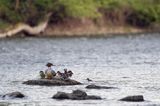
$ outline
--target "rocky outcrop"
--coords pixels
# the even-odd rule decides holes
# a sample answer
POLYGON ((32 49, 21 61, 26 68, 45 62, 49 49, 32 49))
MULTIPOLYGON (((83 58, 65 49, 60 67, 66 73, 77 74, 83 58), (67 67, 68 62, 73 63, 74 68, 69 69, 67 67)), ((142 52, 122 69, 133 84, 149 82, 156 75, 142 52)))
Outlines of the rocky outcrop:
POLYGON ((56 94, 51 98, 56 99, 65 99, 78 100, 100 100, 101 98, 101 97, 93 95, 87 95, 87 93, 83 91, 79 90, 75 90, 71 93, 60 92, 56 92, 58 93, 56 94))
POLYGON ((143 95, 135 95, 133 96, 128 96, 121 99, 119 100, 121 101, 134 102, 140 102, 144 101, 143 95))
POLYGON ((65 79, 67 80, 61 79, 57 79, 55 78, 51 80, 45 79, 31 80, 30 80, 23 82, 23 84, 32 85, 48 86, 59 86, 72 85, 80 85, 81 83, 77 81, 70 79, 65 79))
POLYGON ((102 86, 98 86, 93 84, 91 85, 86 86, 87 89, 118 89, 116 87, 112 87, 102 86))
POLYGON ((10 93, 3 95, 0 96, 2 99, 9 98, 13 99, 18 98, 24 98, 26 96, 20 92, 13 92, 11 93, 10 93))

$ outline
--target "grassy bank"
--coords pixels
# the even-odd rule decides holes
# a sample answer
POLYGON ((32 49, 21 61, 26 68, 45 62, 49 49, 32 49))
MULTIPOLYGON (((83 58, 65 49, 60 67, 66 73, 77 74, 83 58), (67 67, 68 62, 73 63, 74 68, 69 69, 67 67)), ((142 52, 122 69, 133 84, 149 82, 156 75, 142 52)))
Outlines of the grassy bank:
POLYGON ((160 25, 160 0, 0 0, 0 28, 1 30, 5 29, 9 25, 14 25, 21 22, 22 23, 26 23, 32 26, 36 26, 39 22, 43 21, 47 13, 52 13, 52 16, 50 17, 49 24, 53 26, 62 26, 60 27, 67 26, 64 24, 71 24, 75 25, 75 23, 78 27, 82 25, 78 25, 84 22, 82 21, 85 20, 89 20, 97 26, 108 26, 112 25, 112 26, 116 25, 123 26, 131 26, 141 28, 146 28, 150 27, 153 28, 160 25))

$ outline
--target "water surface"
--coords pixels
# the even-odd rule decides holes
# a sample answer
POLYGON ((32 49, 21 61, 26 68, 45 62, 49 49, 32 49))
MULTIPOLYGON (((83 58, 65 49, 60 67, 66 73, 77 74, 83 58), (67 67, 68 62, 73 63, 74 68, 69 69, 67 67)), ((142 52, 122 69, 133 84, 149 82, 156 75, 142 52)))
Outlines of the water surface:
POLYGON ((141 106, 160 105, 160 38, 160 34, 142 34, 137 36, 120 36, 105 38, 21 38, 1 39, 0 42, 0 94, 4 94, 10 92, 19 91, 28 96, 24 99, 9 100, 0 100, 0 104, 5 104, 11 106, 62 106, 60 105, 67 106, 111 106, 141 106), (39 78, 38 73, 40 70, 44 70, 47 68, 45 66, 46 62, 51 62, 55 64, 55 69, 61 71, 65 68, 71 69, 74 73, 73 79, 75 79, 85 84, 83 85, 73 86, 51 87, 47 87, 23 85, 22 82, 31 79, 35 79, 39 78), (85 91, 89 94, 102 96, 103 100, 89 100, 81 101, 73 100, 75 101, 67 100, 54 100, 50 98, 58 91, 71 92, 76 89, 80 89, 85 91), (122 102, 117 100, 129 95, 144 95, 145 102, 136 103, 122 102), (99 85, 118 87, 120 89, 100 90, 89 90, 85 89, 85 86, 93 83, 99 85), (87 82, 85 78, 89 78, 93 80, 93 82, 87 82))

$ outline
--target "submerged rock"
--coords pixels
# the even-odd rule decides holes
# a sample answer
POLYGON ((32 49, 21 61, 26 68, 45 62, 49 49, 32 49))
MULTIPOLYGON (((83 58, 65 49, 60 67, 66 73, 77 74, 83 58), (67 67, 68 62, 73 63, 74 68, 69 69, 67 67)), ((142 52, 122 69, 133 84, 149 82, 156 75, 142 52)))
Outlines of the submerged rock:
POLYGON ((135 102, 140 102, 144 101, 143 95, 135 95, 133 96, 128 96, 121 99, 119 100, 122 101, 135 102))
POLYGON ((98 86, 93 84, 91 85, 86 86, 87 89, 116 89, 116 87, 112 87, 102 86, 98 86))
POLYGON ((71 93, 60 92, 56 92, 58 93, 56 94, 51 98, 56 99, 65 99, 78 100, 100 100, 101 98, 101 97, 93 95, 87 95, 87 93, 83 91, 79 90, 75 90, 71 93))
POLYGON ((26 96, 20 92, 11 92, 13 93, 9 93, 1 96, 1 98, 5 99, 6 98, 11 98, 13 99, 18 98, 24 98, 26 96))
POLYGON ((34 80, 30 80, 23 82, 23 84, 32 85, 48 86, 59 86, 72 85, 80 85, 81 83, 77 81, 70 79, 65 80, 63 79, 55 79, 57 78, 51 80, 47 79, 42 79, 34 80))

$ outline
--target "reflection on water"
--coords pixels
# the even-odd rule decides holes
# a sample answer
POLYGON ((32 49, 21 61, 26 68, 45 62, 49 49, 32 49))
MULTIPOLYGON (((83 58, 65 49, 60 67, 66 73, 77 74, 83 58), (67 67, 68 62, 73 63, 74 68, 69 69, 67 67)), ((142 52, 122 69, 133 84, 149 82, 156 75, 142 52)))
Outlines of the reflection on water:
POLYGON ((22 38, 4 39, 0 40, 0 86, 0 94, 4 94, 10 92, 19 91, 27 95, 27 98, 20 100, 19 99, 13 100, 0 100, 0 105, 18 106, 50 106, 55 105, 59 106, 62 105, 66 106, 83 105, 89 106, 87 105, 100 105, 104 106, 108 105, 115 106, 122 106, 149 105, 160 104, 160 81, 159 83, 160 77, 160 38, 159 34, 148 35, 142 36, 132 36, 128 37, 124 36, 120 36, 107 38, 22 38), (38 74, 39 70, 45 70, 45 66, 46 62, 51 62, 56 64, 55 69, 58 70, 62 70, 65 68, 71 69, 74 73, 73 78, 84 83, 84 85, 72 86, 53 87, 49 87, 33 86, 23 85, 22 82, 29 79, 34 79, 38 78, 38 74), (101 96, 104 100, 97 101, 93 100, 77 101, 66 100, 60 101, 56 100, 52 100, 51 97, 58 91, 70 92, 76 89, 81 89, 85 91, 89 94, 97 95, 101 96), (144 95, 146 102, 136 103, 121 102, 117 99, 130 95, 135 95, 137 94, 144 95), (94 83, 98 85, 102 85, 118 87, 120 89, 100 90, 91 90, 85 89, 86 84, 87 85, 91 83, 94 83), (88 82, 84 79, 89 78, 93 80, 93 82, 88 82))

